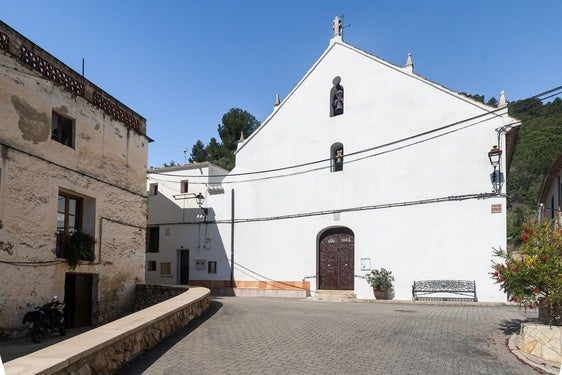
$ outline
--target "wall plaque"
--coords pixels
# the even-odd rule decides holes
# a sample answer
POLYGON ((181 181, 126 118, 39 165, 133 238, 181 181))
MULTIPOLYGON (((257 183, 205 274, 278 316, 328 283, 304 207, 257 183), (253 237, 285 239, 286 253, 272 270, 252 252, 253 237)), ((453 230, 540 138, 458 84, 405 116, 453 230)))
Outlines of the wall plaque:
POLYGON ((502 213, 502 204, 492 204, 491 207, 491 213, 493 214, 498 213, 502 213))

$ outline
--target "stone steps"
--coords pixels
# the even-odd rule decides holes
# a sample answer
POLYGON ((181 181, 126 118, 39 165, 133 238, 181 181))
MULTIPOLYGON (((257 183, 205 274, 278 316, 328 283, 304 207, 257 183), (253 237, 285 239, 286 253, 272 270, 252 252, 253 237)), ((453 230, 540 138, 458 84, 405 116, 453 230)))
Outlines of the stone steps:
POLYGON ((315 292, 311 299, 317 301, 326 301, 339 302, 352 301, 357 300, 356 294, 352 291, 346 290, 320 290, 315 292))

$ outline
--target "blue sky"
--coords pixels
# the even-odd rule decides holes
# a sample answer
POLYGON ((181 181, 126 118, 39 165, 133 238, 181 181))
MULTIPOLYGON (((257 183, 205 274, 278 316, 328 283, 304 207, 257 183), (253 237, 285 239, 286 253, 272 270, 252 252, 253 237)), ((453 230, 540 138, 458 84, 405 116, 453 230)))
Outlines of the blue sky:
POLYGON ((206 144, 212 136, 218 138, 217 129, 223 114, 233 107, 245 109, 262 122, 272 110, 275 94, 285 97, 329 45, 333 16, 345 14, 345 42, 397 65, 403 65, 409 52, 413 54, 415 72, 454 91, 498 97, 501 90, 506 90, 507 99, 511 101, 525 98, 562 84, 562 2, 558 1, 383 1, 227 0, 204 1, 178 0, 168 1, 120 0, 77 1, 52 0, 4 3, 0 14, 3 21, 80 73, 84 57, 87 78, 148 120, 148 136, 155 140, 149 147, 149 166, 157 167, 172 160, 183 163, 185 147, 189 149, 199 138, 206 144))

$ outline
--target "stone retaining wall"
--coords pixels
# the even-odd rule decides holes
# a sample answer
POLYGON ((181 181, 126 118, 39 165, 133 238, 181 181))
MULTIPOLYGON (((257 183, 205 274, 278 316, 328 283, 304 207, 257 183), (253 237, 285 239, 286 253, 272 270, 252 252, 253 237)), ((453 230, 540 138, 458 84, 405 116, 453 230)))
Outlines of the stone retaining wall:
POLYGON ((183 293, 190 288, 187 286, 163 285, 136 284, 135 293, 135 302, 133 311, 138 311, 154 305, 179 295, 183 293))
POLYGON ((518 347, 522 351, 542 359, 553 362, 562 363, 562 344, 561 337, 562 327, 553 326, 538 324, 523 323, 521 327, 521 335, 518 347))
POLYGON ((38 374, 112 374, 143 351, 154 346, 160 341, 174 332, 186 326, 190 321, 204 312, 210 306, 210 291, 205 288, 195 287, 177 296, 102 326, 25 356, 6 363, 5 368, 6 373, 11 375, 38 374))

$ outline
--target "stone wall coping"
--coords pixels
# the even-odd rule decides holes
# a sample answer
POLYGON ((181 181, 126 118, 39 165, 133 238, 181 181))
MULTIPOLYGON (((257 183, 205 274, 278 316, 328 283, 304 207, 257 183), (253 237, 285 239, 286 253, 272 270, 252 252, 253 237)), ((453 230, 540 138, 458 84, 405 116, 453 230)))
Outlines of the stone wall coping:
POLYGON ((193 304, 210 295, 210 289, 199 287, 191 287, 186 292, 162 302, 91 330, 25 356, 15 359, 4 364, 6 375, 51 374, 60 371, 83 358, 150 326, 182 309, 187 305, 193 304))

